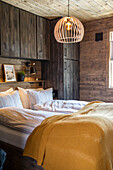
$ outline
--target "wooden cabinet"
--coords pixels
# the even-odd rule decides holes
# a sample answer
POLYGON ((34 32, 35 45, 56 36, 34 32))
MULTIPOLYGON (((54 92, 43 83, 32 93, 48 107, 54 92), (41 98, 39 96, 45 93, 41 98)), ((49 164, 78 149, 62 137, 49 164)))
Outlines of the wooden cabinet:
POLYGON ((21 10, 6 3, 0 1, 0 55, 2 56, 24 58, 30 59, 49 60, 50 58, 50 21, 47 19, 42 18, 30 13, 23 10, 21 10))
POLYGON ((22 10, 20 10, 20 41, 21 57, 24 58, 28 58, 32 59, 30 58, 36 59, 36 15, 30 13, 22 10))
POLYGON ((75 44, 64 44, 56 42, 55 38, 54 37, 54 27, 58 19, 56 20, 52 20, 51 23, 51 27, 50 32, 51 30, 50 51, 50 61, 48 62, 43 62, 42 65, 42 78, 46 80, 47 84, 46 83, 47 87, 53 87, 53 89, 58 91, 58 99, 79 99, 79 44, 73 43, 75 44))
POLYGON ((38 17, 37 15, 37 58, 43 60, 49 60, 50 58, 50 21, 41 17, 38 17))
POLYGON ((16 8, 12 6, 5 4, 7 3, 0 2, 0 29, 1 27, 0 32, 0 53, 2 56, 19 57, 20 57, 20 52, 19 35, 19 9, 16 8))

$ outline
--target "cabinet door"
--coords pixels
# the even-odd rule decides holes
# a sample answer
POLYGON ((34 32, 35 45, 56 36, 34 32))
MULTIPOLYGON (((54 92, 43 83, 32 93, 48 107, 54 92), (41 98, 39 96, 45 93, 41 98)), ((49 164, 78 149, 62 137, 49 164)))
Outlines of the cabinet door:
POLYGON ((77 61, 68 60, 64 59, 64 99, 69 99, 67 100, 75 99, 79 99, 79 62, 77 61))
POLYGON ((63 55, 65 59, 79 60, 79 43, 73 43, 71 44, 64 44, 63 47, 63 55))
POLYGON ((37 58, 43 60, 50 60, 50 21, 41 17, 38 17, 37 15, 37 58))
POLYGON ((30 58, 36 59, 36 16, 32 14, 22 10, 20 10, 20 39, 21 53, 21 57, 24 58, 28 58, 32 59, 30 58))
POLYGON ((19 38, 19 9, 16 8, 5 3, 1 2, 1 55, 4 56, 16 57, 20 57, 20 53, 19 38))

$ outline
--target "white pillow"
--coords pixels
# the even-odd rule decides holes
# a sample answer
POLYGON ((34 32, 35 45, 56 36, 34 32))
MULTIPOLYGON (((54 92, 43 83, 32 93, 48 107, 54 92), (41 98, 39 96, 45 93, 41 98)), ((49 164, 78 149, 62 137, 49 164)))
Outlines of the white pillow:
POLYGON ((3 92, 0 92, 0 94, 8 93, 13 92, 13 88, 11 88, 3 92))
POLYGON ((29 91, 33 90, 40 91, 38 90, 43 90, 43 88, 33 89, 26 89, 19 87, 18 87, 20 98, 22 102, 23 107, 27 109, 31 108, 30 107, 30 103, 29 98, 27 92, 27 91, 31 90, 29 91))
POLYGON ((0 108, 7 107, 14 107, 23 108, 20 98, 19 93, 18 91, 14 91, 10 93, 8 93, 0 94, 0 108))
POLYGON ((30 108, 33 109, 33 106, 36 104, 46 103, 45 102, 53 100, 53 96, 52 93, 53 89, 52 88, 48 88, 50 89, 40 91, 36 92, 38 91, 29 91, 31 90, 27 91, 27 93, 29 97, 30 104, 30 108))

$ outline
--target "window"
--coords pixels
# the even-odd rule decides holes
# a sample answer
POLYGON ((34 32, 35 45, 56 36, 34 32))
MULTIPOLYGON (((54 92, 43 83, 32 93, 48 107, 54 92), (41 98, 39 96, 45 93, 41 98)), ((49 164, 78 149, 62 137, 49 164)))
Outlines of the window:
POLYGON ((113 88, 113 32, 110 32, 109 35, 110 48, 109 57, 109 88, 113 88))

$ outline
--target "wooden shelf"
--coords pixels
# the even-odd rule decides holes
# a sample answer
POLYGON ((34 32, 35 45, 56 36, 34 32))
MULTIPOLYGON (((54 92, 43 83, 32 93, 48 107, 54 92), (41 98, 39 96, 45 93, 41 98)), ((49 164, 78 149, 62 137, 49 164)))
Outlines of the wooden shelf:
POLYGON ((34 88, 32 89, 39 88, 45 88, 45 85, 46 81, 44 80, 39 80, 37 81, 24 81, 10 82, 0 82, 0 91, 4 91, 12 87, 13 89, 17 89, 17 87, 26 88, 24 89, 34 88))
POLYGON ((20 84, 25 83, 42 83, 40 82, 45 83, 47 81, 44 80, 40 80, 36 81, 21 81, 9 82, 0 82, 0 84, 13 84, 11 83, 15 84, 14 83, 18 84, 22 83, 20 84))

